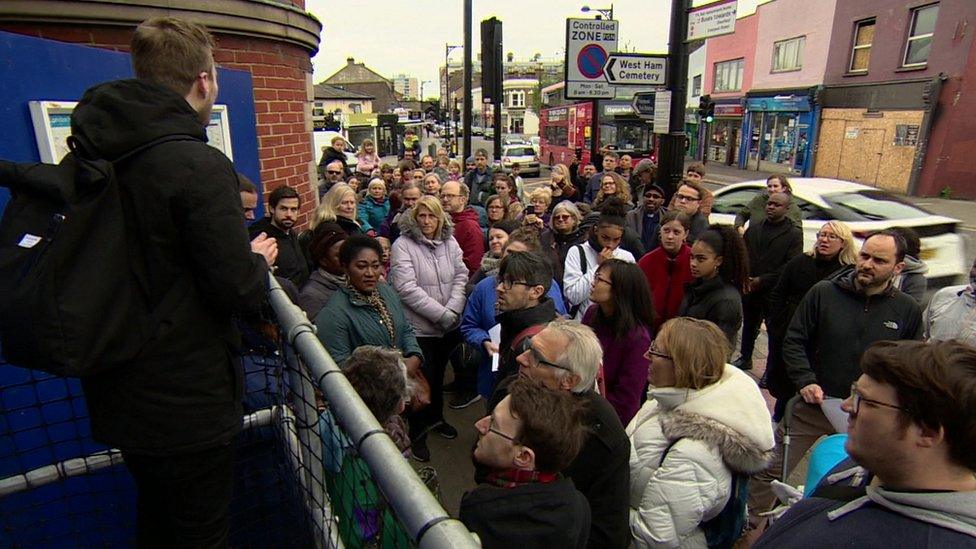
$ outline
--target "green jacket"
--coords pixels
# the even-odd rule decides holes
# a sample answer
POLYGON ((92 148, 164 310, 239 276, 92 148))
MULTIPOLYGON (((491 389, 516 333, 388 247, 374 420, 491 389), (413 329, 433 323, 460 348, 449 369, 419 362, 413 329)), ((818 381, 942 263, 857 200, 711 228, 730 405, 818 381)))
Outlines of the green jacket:
POLYGON ((379 314, 366 303, 353 298, 349 289, 345 287, 339 289, 329 300, 316 317, 315 322, 318 337, 329 352, 336 363, 341 365, 358 346, 365 345, 375 345, 400 350, 404 357, 415 356, 423 358, 422 352, 417 342, 413 327, 409 324, 405 316, 402 304, 397 294, 388 283, 380 283, 377 288, 394 322, 397 342, 391 341, 387 330, 380 322, 379 314))
MULTIPOLYGON (((762 191, 752 198, 748 205, 738 212, 735 217, 734 224, 736 228, 743 226, 748 220, 753 219, 761 220, 766 218, 765 208, 770 194, 766 191, 762 191)), ((796 202, 796 199, 791 197, 790 204, 787 211, 786 217, 791 220, 794 225, 802 229, 802 213, 796 202)))

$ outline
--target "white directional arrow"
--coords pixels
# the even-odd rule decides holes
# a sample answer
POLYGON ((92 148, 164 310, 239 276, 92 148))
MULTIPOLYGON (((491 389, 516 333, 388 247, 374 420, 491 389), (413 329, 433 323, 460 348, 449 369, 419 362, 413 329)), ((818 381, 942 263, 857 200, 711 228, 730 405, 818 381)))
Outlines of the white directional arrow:
POLYGON ((667 56, 659 55, 632 53, 611 53, 608 58, 603 68, 605 78, 608 83, 616 85, 640 85, 645 86, 664 85, 666 81, 667 56))

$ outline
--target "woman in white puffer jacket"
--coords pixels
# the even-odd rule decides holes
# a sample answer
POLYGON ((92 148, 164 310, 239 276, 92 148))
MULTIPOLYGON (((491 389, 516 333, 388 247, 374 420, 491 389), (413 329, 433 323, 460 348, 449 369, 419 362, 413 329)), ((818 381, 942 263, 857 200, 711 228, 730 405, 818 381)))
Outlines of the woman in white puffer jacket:
POLYGON ((725 363, 728 342, 721 330, 709 321, 687 318, 676 318, 664 323, 646 355, 650 362, 648 399, 627 427, 631 445, 630 527, 636 547, 706 547, 705 535, 699 524, 718 515, 729 500, 734 472, 751 474, 765 469, 772 455, 774 440, 768 409, 754 380, 735 367, 725 363))

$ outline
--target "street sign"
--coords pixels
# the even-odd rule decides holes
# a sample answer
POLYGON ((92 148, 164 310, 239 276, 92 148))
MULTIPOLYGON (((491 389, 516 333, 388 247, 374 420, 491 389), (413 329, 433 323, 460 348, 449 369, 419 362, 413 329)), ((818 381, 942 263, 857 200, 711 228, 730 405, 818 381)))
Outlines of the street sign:
POLYGON ((619 21, 613 20, 582 19, 569 18, 566 22, 566 55, 564 64, 565 94, 566 99, 612 99, 615 94, 615 88, 607 82, 604 76, 604 68, 611 53, 617 50, 619 21))
POLYGON ((655 98, 653 122, 653 132, 659 134, 665 134, 669 133, 672 91, 660 91, 655 94, 655 98))
POLYGON ((646 119, 653 119, 655 112, 655 100, 656 92, 645 92, 635 94, 632 101, 632 106, 636 115, 641 118, 646 119))
POLYGON ((607 82, 614 85, 665 85, 666 81, 667 56, 661 55, 630 53, 610 53, 603 68, 603 74, 607 82))
POLYGON ((737 4, 737 0, 725 0, 697 8, 689 11, 687 41, 699 40, 720 35, 734 33, 735 27, 737 4))

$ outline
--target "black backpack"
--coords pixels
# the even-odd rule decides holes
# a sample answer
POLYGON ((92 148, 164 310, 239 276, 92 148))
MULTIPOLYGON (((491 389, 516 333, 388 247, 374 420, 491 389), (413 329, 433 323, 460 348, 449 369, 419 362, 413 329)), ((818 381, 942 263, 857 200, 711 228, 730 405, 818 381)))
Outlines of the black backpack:
MULTIPOLYGON (((744 533, 747 523, 747 510, 749 475, 732 471, 732 482, 729 499, 719 514, 711 519, 704 521, 699 525, 705 534, 707 547, 711 549, 731 549, 744 533)), ((659 467, 663 464, 668 453, 671 449, 681 438, 671 440, 660 457, 659 467)))
POLYGON ((173 135, 145 144, 111 161, 94 157, 76 136, 68 137, 69 154, 58 164, 0 162, 0 185, 11 190, 11 198, 0 221, 0 353, 12 364, 61 376, 85 376, 109 369, 135 359, 158 328, 158 318, 164 318, 190 287, 187 281, 179 280, 157 306, 150 306, 146 262, 141 251, 130 199, 116 178, 115 168, 151 147, 168 141, 197 140, 189 136, 173 135))

